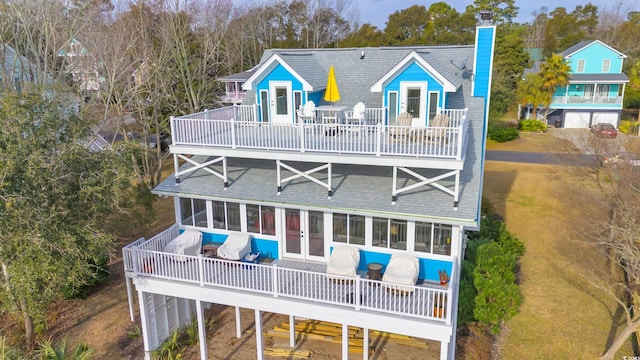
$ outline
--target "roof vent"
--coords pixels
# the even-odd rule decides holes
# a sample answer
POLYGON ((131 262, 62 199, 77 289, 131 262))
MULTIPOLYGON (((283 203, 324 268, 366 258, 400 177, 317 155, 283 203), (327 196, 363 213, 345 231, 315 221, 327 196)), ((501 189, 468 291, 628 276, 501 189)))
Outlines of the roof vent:
POLYGON ((360 58, 361 60, 365 58, 365 53, 366 52, 362 51, 361 52, 360 58))

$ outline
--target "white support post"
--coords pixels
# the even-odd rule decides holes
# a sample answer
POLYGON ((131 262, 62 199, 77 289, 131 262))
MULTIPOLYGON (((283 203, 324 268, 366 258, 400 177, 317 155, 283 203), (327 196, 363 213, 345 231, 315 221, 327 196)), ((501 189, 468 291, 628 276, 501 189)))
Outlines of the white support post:
POLYGON ((223 178, 224 190, 226 190, 227 189, 229 185, 228 181, 227 162, 227 158, 226 156, 222 158, 223 172, 223 178))
POLYGON ((147 322, 147 305, 144 299, 144 294, 142 291, 138 291, 138 295, 140 311, 141 324, 142 330, 141 328, 142 333, 144 354, 144 360, 151 360, 150 347, 149 342, 149 330, 147 322))
POLYGON ((132 322, 135 321, 135 320, 132 295, 131 283, 132 279, 129 279, 131 278, 125 276, 125 280, 127 292, 129 310, 130 314, 130 318, 132 322))
POLYGON ((281 193, 282 188, 281 187, 282 182, 281 181, 281 162, 280 160, 276 160, 277 174, 277 194, 280 195, 281 193))
POLYGON ((363 360, 367 360, 369 357, 369 329, 367 328, 363 328, 363 360))
POLYGON ((460 172, 458 169, 455 174, 454 193, 454 209, 458 210, 457 209, 458 207, 459 193, 460 173, 460 172))
POLYGON ((327 183, 328 195, 328 199, 331 199, 332 195, 332 164, 330 163, 328 163, 328 176, 327 183))
POLYGON ((397 167, 395 166, 393 167, 392 178, 392 204, 396 205, 395 204, 397 199, 396 193, 397 189, 397 167))
POLYGON ((263 360, 264 356, 263 352, 263 348, 262 325, 262 315, 260 310, 256 309, 255 312, 255 325, 256 343, 257 359, 259 360, 263 360))
POLYGON ((278 269, 276 265, 276 262, 274 262, 272 266, 272 278, 273 284, 272 282, 273 290, 272 288, 274 297, 278 297, 279 288, 278 287, 278 282, 277 271, 278 269))
POLYGON ((376 156, 381 156, 381 144, 383 136, 382 135, 383 130, 382 125, 380 122, 378 122, 376 128, 376 156))
POLYGON ((204 313, 204 308, 202 305, 202 301, 198 300, 196 303, 196 309, 198 326, 199 344, 200 349, 201 359, 208 359, 208 354, 206 332, 206 323, 204 313))
POLYGON ((174 159, 174 174, 176 174, 175 179, 176 183, 176 184, 180 183, 180 179, 178 175, 177 174, 179 174, 179 158, 178 154, 174 153, 173 155, 174 159))
POLYGON ((295 316, 291 315, 289 317, 289 321, 290 335, 289 333, 290 339, 290 347, 294 348, 295 346, 295 321, 295 316))
POLYGON ((348 355, 349 351, 348 347, 349 343, 349 331, 348 324, 344 323, 342 325, 342 359, 344 360, 348 360, 348 355))
POLYGON ((242 336, 241 319, 240 308, 237 306, 235 306, 236 327, 236 336, 237 338, 241 338, 242 336))
POLYGON ((448 342, 442 341, 440 345, 440 360, 448 360, 448 356, 449 344, 448 342))

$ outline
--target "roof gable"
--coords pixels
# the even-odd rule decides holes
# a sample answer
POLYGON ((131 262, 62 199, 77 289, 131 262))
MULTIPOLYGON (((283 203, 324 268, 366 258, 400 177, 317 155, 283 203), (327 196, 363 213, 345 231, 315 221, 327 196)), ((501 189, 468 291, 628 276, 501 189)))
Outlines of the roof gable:
POLYGON ((289 74, 296 79, 301 82, 305 91, 313 91, 313 87, 299 74, 286 62, 277 54, 273 54, 265 63, 259 66, 256 70, 245 82, 242 86, 244 90, 253 90, 254 84, 257 80, 266 75, 278 65, 284 67, 289 74))
MULTIPOLYGON (((389 71, 384 74, 376 83, 371 86, 370 90, 373 92, 382 92, 383 85, 398 74, 400 73, 413 63, 418 64, 426 72, 433 76, 443 87, 446 92, 454 92, 457 88, 449 81, 428 62, 415 51, 412 51, 389 71)), ((424 54, 428 55, 429 53, 424 54)))
POLYGON ((562 54, 565 59, 573 56, 577 53, 583 50, 588 47, 593 46, 601 46, 616 54, 621 58, 626 58, 627 56, 615 49, 599 40, 594 40, 592 41, 583 41, 565 50, 562 54))

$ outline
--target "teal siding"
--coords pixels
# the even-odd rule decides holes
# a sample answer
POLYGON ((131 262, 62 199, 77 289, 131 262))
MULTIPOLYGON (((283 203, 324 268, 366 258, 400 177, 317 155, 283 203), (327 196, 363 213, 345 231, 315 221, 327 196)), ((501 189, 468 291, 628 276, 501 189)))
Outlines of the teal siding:
MULTIPOLYGON (((438 106, 442 108, 444 107, 443 101, 444 93, 443 84, 442 84, 428 72, 415 62, 413 62, 387 85, 385 87, 383 91, 384 97, 383 101, 385 108, 388 108, 388 100, 387 96, 389 91, 394 91, 398 93, 398 101, 401 101, 400 97, 400 84, 405 81, 418 82, 422 82, 426 83, 426 92, 423 96, 422 100, 427 104, 427 109, 429 108, 428 99, 429 101, 428 92, 437 92, 440 94, 438 100, 438 106)), ((398 103, 397 108, 400 108, 398 103)))
POLYGON ((623 61, 616 52, 599 43, 594 43, 582 49, 574 54, 568 62, 573 72, 577 73, 577 68, 578 60, 585 60, 585 67, 582 73, 593 74, 603 73, 602 68, 604 58, 610 60, 610 68, 608 73, 621 73, 622 71, 623 61))
POLYGON ((259 95, 261 90, 265 90, 269 93, 269 81, 291 81, 292 90, 291 99, 288 100, 291 102, 291 108, 294 109, 294 114, 292 114, 292 122, 295 121, 295 114, 293 92, 296 91, 302 91, 302 104, 306 103, 307 92, 303 90, 303 86, 301 82, 285 69, 282 65, 278 64, 275 68, 271 70, 268 74, 257 83, 256 88, 256 92, 258 96, 256 101, 259 106, 262 106, 261 99, 259 95))
MULTIPOLYGON (((420 268, 418 278, 426 281, 435 282, 439 282, 439 277, 438 270, 446 270, 449 275, 451 275, 452 266, 452 262, 448 261, 429 259, 417 257, 419 261, 420 268)), ((360 263, 357 270, 366 272, 368 263, 379 263, 383 265, 382 274, 385 271, 392 254, 375 252, 372 251, 360 250, 360 263)))
POLYGON ((476 37, 476 51, 474 82, 474 91, 473 96, 482 97, 487 97, 490 92, 492 59, 494 42, 495 27, 491 26, 492 27, 478 27, 476 37))

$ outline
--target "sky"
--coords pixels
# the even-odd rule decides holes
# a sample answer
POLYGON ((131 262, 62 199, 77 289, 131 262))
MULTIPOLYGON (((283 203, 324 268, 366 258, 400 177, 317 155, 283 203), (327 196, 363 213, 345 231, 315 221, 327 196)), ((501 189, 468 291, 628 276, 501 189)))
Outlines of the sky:
MULTIPOLYGON (((360 11, 360 23, 369 23, 383 30, 389 15, 397 11, 416 5, 423 5, 428 9, 431 4, 438 1, 442 1, 447 3, 459 12, 463 12, 467 6, 473 4, 474 0, 437 0, 427 1, 405 0, 356 0, 360 11)), ((565 7, 569 13, 574 10, 577 5, 584 5, 590 2, 598 7, 601 12, 606 7, 611 7, 617 1, 613 0, 551 0, 516 0, 515 5, 519 7, 518 16, 514 21, 521 23, 529 22, 533 20, 532 13, 545 5, 549 12, 558 7, 565 7)), ((631 4, 634 10, 640 10, 640 0, 626 0, 627 4, 631 4)))

